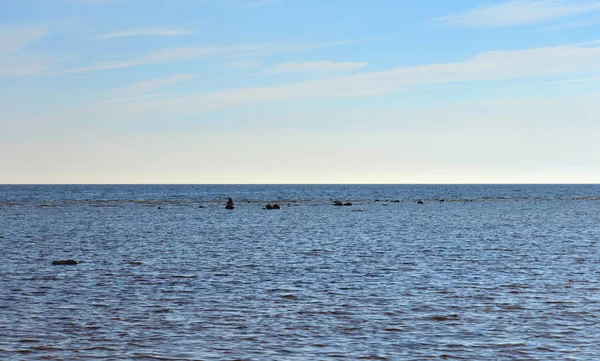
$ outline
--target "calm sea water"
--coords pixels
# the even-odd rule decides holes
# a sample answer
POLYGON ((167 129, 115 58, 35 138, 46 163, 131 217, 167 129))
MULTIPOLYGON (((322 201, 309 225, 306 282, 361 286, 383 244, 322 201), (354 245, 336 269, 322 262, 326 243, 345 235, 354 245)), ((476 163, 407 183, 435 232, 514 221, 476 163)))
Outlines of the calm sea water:
POLYGON ((345 185, 287 186, 0 186, 0 360, 428 360, 451 359, 476 360, 599 360, 600 352, 600 185, 345 185), (52 266, 55 259, 77 259, 77 266, 52 266), (268 201, 284 202, 282 210, 262 210, 268 201), (232 196, 238 207, 232 211, 224 210, 225 199, 232 196), (333 200, 351 201, 352 207, 333 207, 333 200))

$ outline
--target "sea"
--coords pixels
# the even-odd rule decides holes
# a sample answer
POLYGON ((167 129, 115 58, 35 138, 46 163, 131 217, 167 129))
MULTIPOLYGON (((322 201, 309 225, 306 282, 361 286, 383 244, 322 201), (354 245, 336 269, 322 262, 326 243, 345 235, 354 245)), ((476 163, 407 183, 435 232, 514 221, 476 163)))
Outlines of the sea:
POLYGON ((600 360, 600 185, 414 185, 0 185, 0 360, 477 360, 600 360), (73 259, 78 265, 53 265, 53 261, 73 259), (269 202, 283 205, 280 210, 265 210, 269 202), (224 209, 228 197, 234 200, 235 210, 224 209), (335 200, 351 205, 334 207, 335 200))

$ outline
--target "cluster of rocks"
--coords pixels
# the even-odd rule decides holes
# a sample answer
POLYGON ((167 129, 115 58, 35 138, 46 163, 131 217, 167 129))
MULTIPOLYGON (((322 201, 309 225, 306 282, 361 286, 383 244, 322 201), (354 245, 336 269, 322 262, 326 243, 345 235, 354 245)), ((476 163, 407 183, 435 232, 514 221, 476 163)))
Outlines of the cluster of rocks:
MULTIPOLYGON (((281 209, 283 205, 278 202, 270 202, 265 205, 263 209, 268 210, 277 210, 281 209)), ((345 202, 338 200, 333 201, 333 206, 352 206, 353 204, 352 202, 346 201, 345 202)), ((225 208, 229 210, 234 210, 236 206, 233 201, 232 198, 228 198, 225 208)), ((382 202, 401 203, 402 201, 398 199, 387 200, 375 199, 374 202, 382 202)), ((415 201, 418 204, 425 204, 425 200, 419 199, 415 201)), ((448 202, 443 197, 437 201, 442 202, 448 202)), ((205 205, 199 205, 198 208, 205 208, 205 205)), ((464 202, 472 202, 472 200, 464 200, 464 202)), ((161 209, 161 207, 159 206, 156 208, 161 209)))
MULTIPOLYGON (((275 203, 269 202, 265 207, 264 209, 269 210, 277 210, 281 209, 281 205, 279 203, 275 203)), ((228 200, 226 204, 225 209, 231 210, 235 209, 235 205, 232 199, 233 198, 228 198, 228 200)))

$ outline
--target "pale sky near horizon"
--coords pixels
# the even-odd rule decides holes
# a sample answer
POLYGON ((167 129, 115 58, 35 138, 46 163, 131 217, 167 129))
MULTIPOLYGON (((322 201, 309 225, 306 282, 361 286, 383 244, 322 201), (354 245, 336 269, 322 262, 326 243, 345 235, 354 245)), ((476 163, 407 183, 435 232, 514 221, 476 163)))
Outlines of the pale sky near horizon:
POLYGON ((600 0, 426 0, 422 1, 372 0, 0 0, 0 184, 38 183, 600 183, 600 0))

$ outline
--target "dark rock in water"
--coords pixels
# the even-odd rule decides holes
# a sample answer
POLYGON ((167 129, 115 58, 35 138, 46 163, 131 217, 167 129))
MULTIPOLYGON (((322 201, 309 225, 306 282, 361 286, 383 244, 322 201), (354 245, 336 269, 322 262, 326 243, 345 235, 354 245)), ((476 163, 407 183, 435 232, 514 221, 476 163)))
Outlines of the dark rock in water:
POLYGON ((400 200, 393 200, 390 202, 395 203, 400 203, 400 200))
POLYGON ((142 265, 142 262, 138 261, 128 261, 127 263, 131 265, 136 266, 142 265))
POLYGON ((225 207, 225 209, 231 210, 235 209, 235 206, 232 204, 227 204, 225 207))
POLYGON ((268 203, 265 207, 265 209, 270 210, 276 210, 281 209, 281 207, 280 205, 276 203, 274 204, 268 203))
POLYGON ((158 208, 157 206, 157 209, 161 209, 160 205, 158 208))
POLYGON ((440 199, 439 202, 445 202, 445 199, 440 199))
POLYGON ((52 265, 76 265, 79 263, 76 261, 71 259, 69 260, 54 260, 52 263, 52 265))
POLYGON ((267 210, 272 210, 273 208, 273 207, 270 203, 266 205, 265 208, 267 210))
POLYGON ((199 205, 198 208, 206 208, 202 205, 199 205))
POLYGON ((347 202, 342 205, 344 206, 352 206, 352 203, 351 202, 347 202))
POLYGON ((419 200, 418 199, 417 204, 424 204, 424 201, 423 200, 419 200))
POLYGON ((344 204, 340 201, 334 201, 333 205, 336 206, 343 206, 344 204))

